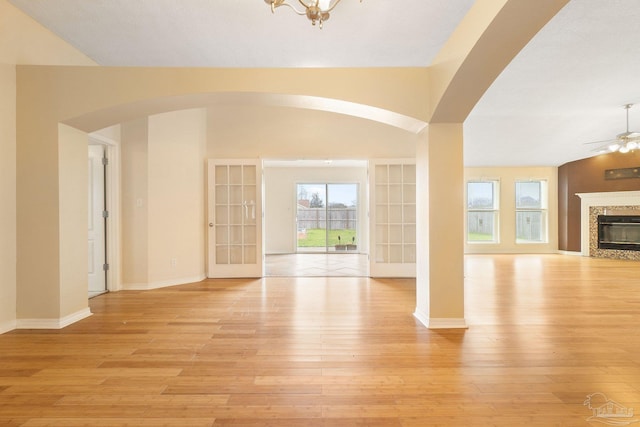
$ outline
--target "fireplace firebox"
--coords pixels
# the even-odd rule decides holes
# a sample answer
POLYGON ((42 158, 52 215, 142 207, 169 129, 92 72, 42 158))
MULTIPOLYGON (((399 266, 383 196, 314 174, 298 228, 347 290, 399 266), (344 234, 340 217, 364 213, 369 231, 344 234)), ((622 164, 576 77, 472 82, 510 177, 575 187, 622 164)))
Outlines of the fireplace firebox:
POLYGON ((640 215, 598 215, 598 249, 608 249, 640 251, 640 215))

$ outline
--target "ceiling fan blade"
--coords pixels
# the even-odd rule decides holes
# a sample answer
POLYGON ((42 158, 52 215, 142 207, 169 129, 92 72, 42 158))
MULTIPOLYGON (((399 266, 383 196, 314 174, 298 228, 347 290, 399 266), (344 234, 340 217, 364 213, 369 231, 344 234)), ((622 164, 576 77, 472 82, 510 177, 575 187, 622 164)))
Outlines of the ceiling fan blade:
POLYGON ((599 144, 616 143, 620 141, 617 139, 608 139, 606 140, 594 141, 583 143, 584 145, 599 144))
POLYGON ((599 146, 590 150, 590 151, 598 153, 607 153, 617 151, 621 145, 617 142, 613 141, 610 142, 599 146), (613 150, 609 147, 615 146, 619 147, 613 150))

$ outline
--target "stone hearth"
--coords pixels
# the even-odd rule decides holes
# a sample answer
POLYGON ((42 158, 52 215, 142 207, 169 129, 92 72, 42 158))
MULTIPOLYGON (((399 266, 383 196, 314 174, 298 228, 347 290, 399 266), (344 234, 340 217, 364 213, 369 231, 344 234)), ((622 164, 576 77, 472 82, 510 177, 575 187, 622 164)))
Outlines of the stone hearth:
POLYGON ((597 219, 598 215, 614 215, 619 211, 624 211, 628 214, 632 214, 640 216, 640 206, 591 206, 589 213, 589 254, 594 257, 601 258, 626 259, 633 260, 640 260, 640 252, 631 250, 609 249, 598 249, 598 226, 597 219))

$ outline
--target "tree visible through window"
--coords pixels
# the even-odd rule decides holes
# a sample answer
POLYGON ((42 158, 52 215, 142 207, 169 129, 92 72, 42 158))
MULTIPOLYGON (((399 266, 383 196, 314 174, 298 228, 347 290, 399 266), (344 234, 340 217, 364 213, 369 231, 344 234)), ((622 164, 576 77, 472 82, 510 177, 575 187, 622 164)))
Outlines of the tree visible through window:
POLYGON ((516 243, 541 243, 547 241, 547 190, 546 181, 535 180, 533 181, 524 181, 516 182, 515 194, 516 200, 516 243))
POLYGON ((310 203, 310 207, 313 208, 323 208, 324 206, 324 202, 320 196, 319 193, 313 193, 312 196, 310 203))
POLYGON ((467 184, 467 242, 498 242, 497 230, 498 218, 497 197, 498 181, 469 181, 467 184))

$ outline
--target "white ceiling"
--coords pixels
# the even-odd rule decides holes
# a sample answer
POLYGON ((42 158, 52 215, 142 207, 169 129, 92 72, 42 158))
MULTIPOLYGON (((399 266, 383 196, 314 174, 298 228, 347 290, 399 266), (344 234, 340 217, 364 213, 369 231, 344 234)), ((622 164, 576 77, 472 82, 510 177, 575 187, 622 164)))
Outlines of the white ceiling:
MULTIPOLYGON (((307 18, 297 16, 285 6, 272 15, 269 5, 260 0, 9 0, 16 6, 102 65, 119 66, 234 67, 364 67, 387 66, 427 66, 472 4, 474 0, 413 0, 391 1, 369 0, 343 0, 322 28, 313 28, 307 18)), ((289 0, 293 4, 298 4, 297 0, 289 0)))
MULTIPOLYGON (((11 0, 9 1, 103 66, 261 67, 355 67, 428 66, 474 1, 470 0, 343 0, 321 30, 284 7, 272 15, 269 6, 259 0, 11 0)), ((623 104, 640 102, 640 0, 572 0, 531 42, 509 65, 476 106, 465 123, 465 166, 554 166, 596 154, 584 142, 609 139, 626 129, 623 104)), ((639 104, 630 116, 630 130, 640 130, 640 108, 639 104)))
POLYGON ((630 128, 640 130, 640 1, 636 0, 572 0, 520 53, 503 72, 477 104, 465 123, 465 164, 469 166, 504 165, 560 165, 567 162, 596 155, 592 150, 601 144, 585 145, 586 142, 610 139, 625 130, 626 122, 624 104, 631 103, 639 104, 630 110, 630 128))

